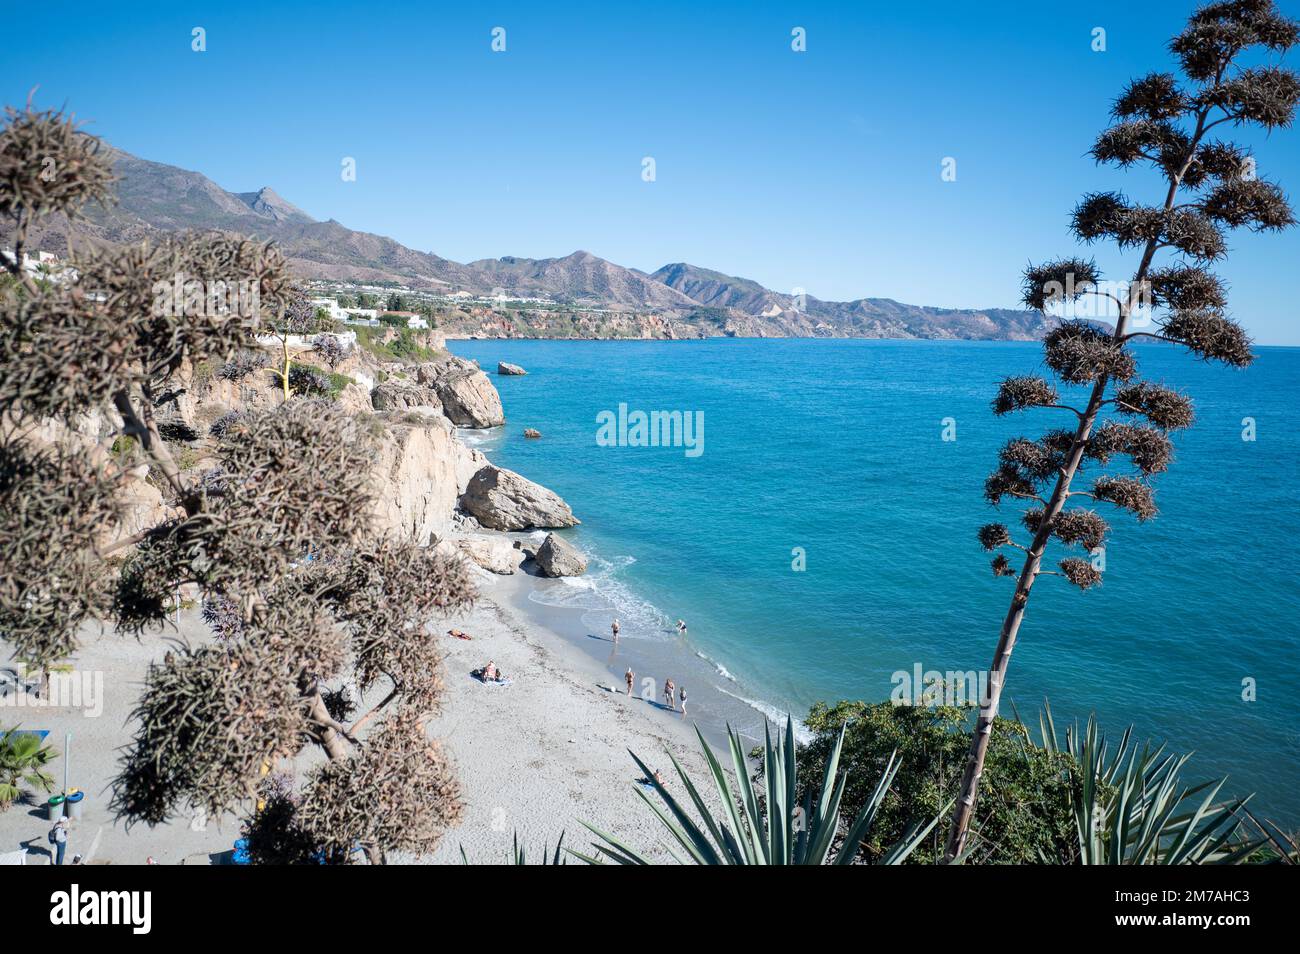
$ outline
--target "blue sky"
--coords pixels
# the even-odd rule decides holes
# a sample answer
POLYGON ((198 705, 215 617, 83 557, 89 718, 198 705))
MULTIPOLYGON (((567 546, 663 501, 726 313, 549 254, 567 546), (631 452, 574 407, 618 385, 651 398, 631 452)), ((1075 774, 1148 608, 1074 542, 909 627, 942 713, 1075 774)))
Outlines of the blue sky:
MULTIPOLYGON (((580 248, 646 271, 682 260, 831 300, 873 296, 947 307, 1014 306, 1024 263, 1075 251, 1067 229, 1069 210, 1084 191, 1122 187, 1138 198, 1157 199, 1158 185, 1147 176, 1097 167, 1085 154, 1127 79, 1170 64, 1164 47, 1192 7, 1181 2, 1058 4, 1003 3, 551 4, 321 3, 18 4, 11 9, 0 67, 0 94, 16 104, 37 84, 39 105, 68 104, 98 134, 136 155, 201 171, 232 192, 270 186, 305 211, 460 261, 507 255, 556 257, 580 248), (807 52, 791 51, 791 29, 806 28, 807 52), (207 52, 191 51, 191 29, 206 29, 207 52), (506 28, 506 52, 491 52, 491 30, 506 28), (957 181, 941 181, 943 158, 956 158, 957 181), (340 178, 343 157, 357 160, 356 182, 340 178), (1092 52, 1092 29, 1106 29, 1106 52, 1092 52), (645 156, 655 157, 657 179, 641 180, 645 156)), ((1219 271, 1231 285, 1233 312, 1262 343, 1300 344, 1290 279, 1300 258, 1300 229, 1281 235, 1233 234, 1231 258, 1219 271)), ((1260 174, 1300 191, 1300 129, 1242 138, 1257 149, 1260 174)), ((1118 279, 1130 263, 1099 247, 1097 258, 1118 279)), ((1282 0, 1283 11, 1300 17, 1298 0, 1282 0)))

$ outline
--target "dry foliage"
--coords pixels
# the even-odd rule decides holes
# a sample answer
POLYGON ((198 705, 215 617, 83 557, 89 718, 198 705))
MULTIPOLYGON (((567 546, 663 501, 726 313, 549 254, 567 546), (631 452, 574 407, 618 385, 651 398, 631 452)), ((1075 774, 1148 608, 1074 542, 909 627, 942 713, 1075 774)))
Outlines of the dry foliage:
MULTIPOLYGON (((365 477, 375 456, 375 429, 332 402, 294 398, 272 409, 226 414, 207 429, 215 464, 198 472, 172 458, 199 438, 175 410, 186 368, 204 366, 235 382, 267 365, 253 335, 302 333, 319 326, 277 247, 230 234, 183 234, 128 246, 97 246, 77 253, 69 279, 37 287, 16 263, 5 263, 17 283, 0 300, 0 631, 19 657, 44 666, 73 653, 83 622, 111 618, 122 631, 139 635, 163 627, 180 586, 197 586, 206 620, 219 638, 209 647, 178 646, 150 668, 134 716, 136 736, 123 757, 111 804, 125 822, 160 823, 182 811, 248 812, 259 860, 349 862, 359 846, 372 861, 392 850, 429 851, 459 812, 458 792, 444 756, 426 736, 422 720, 440 701, 441 656, 427 626, 432 616, 464 608, 474 596, 464 564, 404 541, 377 537, 365 477), (119 531, 121 485, 143 463, 173 510, 164 522, 104 551, 119 531), (31 438, 36 426, 52 418, 73 425, 94 411, 116 426, 114 449, 39 448, 31 438), (266 791, 278 761, 317 746, 328 758, 297 793, 289 785, 266 791), (376 687, 383 700, 356 719, 346 679, 364 690, 376 687)), ((31 223, 53 212, 75 217, 85 202, 107 200, 111 171, 99 144, 59 114, 34 111, 11 111, 0 135, 0 216, 10 218, 19 254, 31 223)))

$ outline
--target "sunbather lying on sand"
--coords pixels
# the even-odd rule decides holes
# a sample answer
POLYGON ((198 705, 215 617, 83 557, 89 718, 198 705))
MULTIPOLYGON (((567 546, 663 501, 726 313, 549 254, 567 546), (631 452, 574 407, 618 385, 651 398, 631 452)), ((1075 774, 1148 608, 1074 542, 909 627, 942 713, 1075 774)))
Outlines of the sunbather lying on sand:
POLYGON ((641 777, 636 783, 650 790, 654 790, 654 782, 656 782, 661 786, 666 786, 666 782, 658 769, 653 771, 653 780, 648 777, 641 777))
POLYGON ((447 634, 458 639, 469 641, 472 638, 467 634, 457 629, 448 629, 447 634))

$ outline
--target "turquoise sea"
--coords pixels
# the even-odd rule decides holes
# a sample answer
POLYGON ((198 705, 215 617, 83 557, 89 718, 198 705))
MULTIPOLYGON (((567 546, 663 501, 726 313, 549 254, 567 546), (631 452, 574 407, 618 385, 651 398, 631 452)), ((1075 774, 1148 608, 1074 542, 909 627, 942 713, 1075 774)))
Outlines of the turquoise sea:
MULTIPOLYGON (((558 491, 585 522, 570 535, 596 557, 590 578, 561 590, 575 605, 614 606, 629 640, 672 642, 671 621, 688 620, 688 642, 718 690, 772 712, 803 714, 814 700, 889 698, 896 670, 985 670, 1009 599, 1012 581, 994 578, 974 535, 980 524, 999 519, 1017 528, 1017 511, 1004 505, 1001 516, 982 501, 982 484, 1004 439, 1070 423, 1060 410, 996 419, 987 405, 1001 376, 1042 370, 1036 343, 715 339, 689 342, 457 341, 450 347, 493 373, 500 359, 525 366, 527 377, 494 377, 510 423, 482 440, 494 460, 558 491), (600 446, 598 414, 630 410, 703 412, 703 452, 689 457, 683 447, 600 446), (542 431, 541 441, 522 438, 525 426, 542 431)), ((1058 578, 1042 577, 1036 586, 1010 671, 1003 712, 1013 703, 1030 724, 1046 698, 1060 723, 1096 711, 1109 731, 1134 723, 1138 734, 1196 754, 1189 769, 1197 779, 1227 774, 1233 792, 1255 791, 1255 807, 1287 826, 1300 824, 1300 595, 1297 582, 1300 349, 1260 348, 1258 363, 1244 372, 1208 365, 1170 347, 1140 349, 1141 375, 1183 389, 1195 399, 1199 422, 1178 436, 1173 469, 1156 480, 1160 516, 1142 526, 1112 510, 1104 585, 1082 594, 1058 578), (1255 440, 1242 440, 1244 418, 1254 419, 1255 440), (1243 680, 1254 680, 1256 700, 1243 701, 1243 680)))

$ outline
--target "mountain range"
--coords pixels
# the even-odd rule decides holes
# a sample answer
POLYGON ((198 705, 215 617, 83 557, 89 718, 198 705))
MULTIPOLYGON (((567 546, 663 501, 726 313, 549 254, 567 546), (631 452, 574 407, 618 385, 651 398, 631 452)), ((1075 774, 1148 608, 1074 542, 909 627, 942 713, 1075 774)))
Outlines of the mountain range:
POLYGON ((584 250, 549 260, 508 257, 461 263, 409 248, 391 238, 348 228, 334 220, 318 221, 268 188, 242 193, 226 191, 200 173, 146 160, 109 147, 117 176, 117 202, 109 208, 92 207, 74 227, 54 218, 33 236, 33 247, 59 252, 69 240, 136 241, 157 233, 189 229, 221 229, 277 241, 302 277, 360 282, 394 282, 421 290, 553 299, 580 309, 600 309, 655 317, 642 325, 653 335, 666 328, 706 335, 931 338, 1027 340, 1039 337, 1055 323, 1036 312, 1007 309, 940 309, 873 297, 839 302, 776 293, 754 281, 684 263, 668 264, 651 274, 610 262, 584 250))

